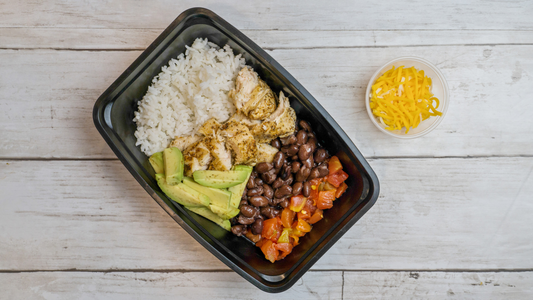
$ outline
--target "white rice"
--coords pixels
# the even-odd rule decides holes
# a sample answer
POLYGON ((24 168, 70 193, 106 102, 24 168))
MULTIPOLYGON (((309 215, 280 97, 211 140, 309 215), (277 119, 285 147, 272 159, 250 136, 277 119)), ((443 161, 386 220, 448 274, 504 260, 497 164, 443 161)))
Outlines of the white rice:
POLYGON ((239 55, 235 56, 231 48, 227 44, 223 49, 205 39, 197 38, 191 46, 187 46, 186 52, 171 60, 153 80, 142 100, 138 102, 139 107, 133 120, 137 125, 137 129, 134 134, 137 140, 136 144, 148 156, 165 149, 175 136, 192 135, 205 121, 213 117, 220 122, 225 122, 235 112, 235 108, 228 96, 228 92, 233 89, 238 72, 245 66, 245 60, 239 55))

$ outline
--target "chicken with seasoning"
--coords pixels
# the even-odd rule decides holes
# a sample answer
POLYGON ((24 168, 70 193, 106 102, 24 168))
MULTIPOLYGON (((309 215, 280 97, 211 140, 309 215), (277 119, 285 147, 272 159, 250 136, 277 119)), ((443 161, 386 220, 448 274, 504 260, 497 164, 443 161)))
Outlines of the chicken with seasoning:
POLYGON ((236 88, 229 92, 229 97, 234 103, 237 111, 229 120, 222 124, 213 118, 205 122, 198 130, 198 135, 176 137, 169 146, 178 148, 183 151, 185 166, 185 174, 190 177, 195 170, 216 170, 225 171, 230 170, 233 165, 244 164, 252 166, 260 162, 272 162, 278 149, 269 145, 270 141, 279 137, 286 137, 294 132, 296 124, 296 114, 290 106, 289 99, 280 91, 279 101, 274 93, 266 83, 249 67, 244 67, 239 73, 236 79, 236 88))

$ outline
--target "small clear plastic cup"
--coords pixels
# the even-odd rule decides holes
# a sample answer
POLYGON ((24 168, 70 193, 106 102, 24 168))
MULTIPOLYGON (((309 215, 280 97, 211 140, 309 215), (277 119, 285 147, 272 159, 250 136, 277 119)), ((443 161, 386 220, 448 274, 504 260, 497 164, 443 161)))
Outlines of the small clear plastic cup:
POLYGON ((445 116, 449 105, 449 90, 447 82, 441 71, 434 65, 430 62, 422 58, 410 57, 400 57, 390 61, 376 71, 370 80, 366 90, 365 99, 367 112, 372 122, 378 129, 386 134, 397 138, 406 139, 410 139, 420 137, 430 132, 438 126, 445 116), (418 70, 424 70, 426 76, 429 76, 432 80, 432 92, 439 100, 440 104, 436 111, 442 112, 442 116, 433 116, 421 122, 416 128, 411 128, 407 134, 405 127, 400 130, 387 130, 385 125, 382 124, 378 118, 374 116, 370 108, 371 90, 372 86, 379 77, 392 68, 392 66, 398 67, 403 66, 406 68, 414 67, 418 70))

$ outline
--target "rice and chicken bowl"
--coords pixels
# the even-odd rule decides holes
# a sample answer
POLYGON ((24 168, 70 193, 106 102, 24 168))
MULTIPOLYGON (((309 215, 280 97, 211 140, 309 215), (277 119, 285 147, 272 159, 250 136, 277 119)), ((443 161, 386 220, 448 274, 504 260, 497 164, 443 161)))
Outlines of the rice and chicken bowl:
POLYGON ((245 61, 240 55, 234 55, 228 44, 222 48, 199 37, 185 52, 169 62, 155 78, 138 106, 135 116, 137 145, 150 159, 159 186, 167 196, 191 211, 203 216, 238 236, 245 236, 259 247, 267 259, 274 262, 287 256, 314 224, 323 218, 323 210, 331 208, 334 200, 340 197, 348 187, 344 181, 348 178, 338 158, 331 155, 319 144, 311 125, 303 120, 297 121, 296 113, 283 93, 276 94, 245 61))

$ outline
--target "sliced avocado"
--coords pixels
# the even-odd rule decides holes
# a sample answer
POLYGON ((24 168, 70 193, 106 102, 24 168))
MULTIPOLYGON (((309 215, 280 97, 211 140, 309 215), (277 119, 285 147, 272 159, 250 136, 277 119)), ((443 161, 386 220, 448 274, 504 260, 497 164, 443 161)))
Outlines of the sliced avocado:
POLYGON ((149 161, 154 170, 156 174, 164 174, 164 173, 163 152, 156 152, 158 153, 154 153, 149 159, 149 161))
POLYGON ((210 220, 225 229, 225 230, 230 231, 231 229, 231 224, 229 220, 222 219, 206 207, 192 207, 186 206, 187 209, 210 220))
POLYGON ((234 217, 240 213, 240 211, 238 208, 230 207, 226 209, 224 209, 218 206, 211 204, 209 207, 211 211, 223 219, 230 219, 234 217))
POLYGON ((156 174, 156 179, 161 190, 170 198, 176 202, 185 206, 202 206, 206 207, 210 205, 210 201, 209 197, 189 187, 182 183, 175 185, 169 185, 166 181, 164 174, 156 174))
POLYGON ((247 171, 227 171, 205 170, 200 170, 193 173, 194 180, 198 183, 205 186, 216 188, 226 188, 234 186, 246 180, 247 175, 247 171))
POLYGON ((241 183, 232 187, 228 188, 228 189, 232 194, 231 200, 230 201, 230 205, 234 208, 239 208, 239 205, 247 183, 250 177, 251 173, 253 169, 252 167, 244 165, 237 165, 233 167, 237 171, 245 171, 247 172, 247 176, 245 180, 241 183))
POLYGON ((207 187, 201 185, 195 182, 192 178, 188 177, 183 177, 183 183, 188 186, 209 197, 211 201, 211 205, 215 205, 223 209, 228 209, 230 206, 230 200, 232 196, 232 193, 224 189, 219 189, 207 187))
POLYGON ((182 153, 179 149, 174 147, 170 147, 163 150, 163 158, 165 171, 166 181, 169 185, 175 185, 181 182, 183 178, 184 165, 184 161, 182 153))

